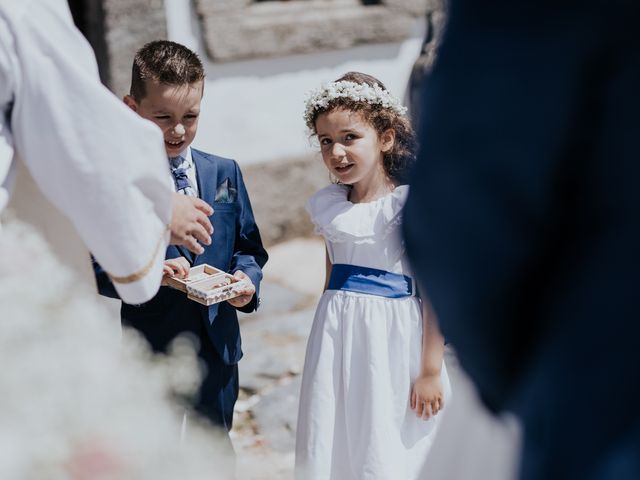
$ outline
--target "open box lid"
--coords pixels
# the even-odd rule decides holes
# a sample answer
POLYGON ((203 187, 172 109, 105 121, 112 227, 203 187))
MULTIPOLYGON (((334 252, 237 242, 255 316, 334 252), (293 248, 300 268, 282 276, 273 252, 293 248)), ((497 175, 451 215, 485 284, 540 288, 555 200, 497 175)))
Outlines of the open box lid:
POLYGON ((207 264, 203 264, 191 268, 189 271, 189 275, 187 279, 182 279, 174 277, 169 277, 167 280, 167 284, 173 288, 177 289, 184 292, 187 292, 187 285, 192 285, 198 282, 215 278, 221 280, 225 278, 228 275, 223 271, 207 264))

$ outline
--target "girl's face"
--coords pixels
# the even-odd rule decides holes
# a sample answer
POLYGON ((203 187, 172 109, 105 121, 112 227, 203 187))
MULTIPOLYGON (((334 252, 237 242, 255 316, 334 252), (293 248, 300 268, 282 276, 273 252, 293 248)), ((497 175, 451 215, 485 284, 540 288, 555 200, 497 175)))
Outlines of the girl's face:
POLYGON ((335 109, 324 113, 317 117, 315 125, 323 159, 325 164, 329 170, 341 183, 351 185, 359 185, 365 187, 377 187, 388 179, 383 167, 383 155, 392 148, 396 133, 390 129, 379 136, 376 130, 367 122, 360 113, 342 109, 335 109))

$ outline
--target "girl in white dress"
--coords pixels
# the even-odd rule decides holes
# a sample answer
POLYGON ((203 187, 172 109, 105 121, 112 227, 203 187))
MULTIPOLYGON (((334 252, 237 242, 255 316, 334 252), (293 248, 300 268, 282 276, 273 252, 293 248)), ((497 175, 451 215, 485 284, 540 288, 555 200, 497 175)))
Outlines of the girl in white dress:
POLYGON ((415 157, 415 136, 402 106, 377 79, 361 73, 351 72, 312 93, 307 102, 305 117, 307 125, 317 137, 325 165, 338 182, 321 190, 310 198, 307 207, 317 231, 325 237, 327 252, 327 280, 316 313, 308 344, 302 382, 296 442, 296 478, 307 480, 415 479, 419 476, 434 438, 441 411, 450 394, 450 385, 443 361, 443 340, 433 316, 427 314, 416 293, 400 234, 401 211, 407 196, 406 174, 415 157))

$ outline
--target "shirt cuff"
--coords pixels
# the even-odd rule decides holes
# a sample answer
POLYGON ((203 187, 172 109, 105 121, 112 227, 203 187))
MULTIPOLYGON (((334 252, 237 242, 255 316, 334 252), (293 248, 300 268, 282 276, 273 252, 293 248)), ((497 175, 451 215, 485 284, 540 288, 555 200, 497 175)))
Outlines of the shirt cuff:
POLYGON ((152 256, 144 266, 138 271, 123 277, 108 275, 120 297, 125 303, 132 304, 140 304, 149 301, 155 296, 159 289, 163 273, 164 258, 170 235, 168 229, 165 229, 154 251, 152 256))

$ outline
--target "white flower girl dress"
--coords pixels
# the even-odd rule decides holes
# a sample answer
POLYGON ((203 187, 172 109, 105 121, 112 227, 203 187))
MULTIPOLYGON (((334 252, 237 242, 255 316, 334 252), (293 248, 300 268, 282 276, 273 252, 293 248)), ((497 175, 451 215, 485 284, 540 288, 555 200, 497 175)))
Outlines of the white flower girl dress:
MULTIPOLYGON (((418 418, 410 406, 410 395, 413 381, 419 374, 422 346, 422 321, 420 300, 415 296, 400 231, 401 211, 408 194, 409 186, 399 186, 392 192, 373 202, 356 204, 348 201, 349 187, 342 185, 329 185, 310 198, 307 207, 317 232, 325 237, 329 258, 333 266, 330 285, 320 299, 308 342, 302 383, 296 445, 296 478, 305 480, 320 479, 358 480, 367 479, 416 479, 422 470, 442 413, 426 421, 418 418)), ((446 404, 451 394, 448 376, 443 362, 441 377, 446 404)))

